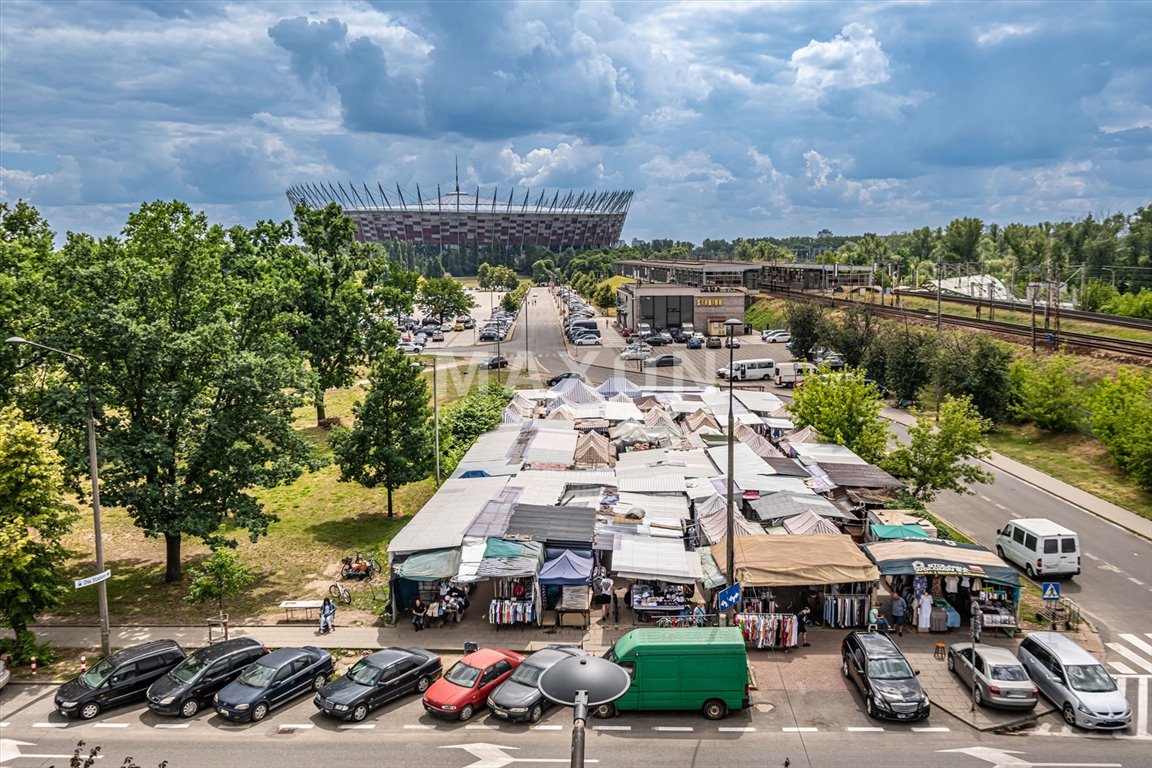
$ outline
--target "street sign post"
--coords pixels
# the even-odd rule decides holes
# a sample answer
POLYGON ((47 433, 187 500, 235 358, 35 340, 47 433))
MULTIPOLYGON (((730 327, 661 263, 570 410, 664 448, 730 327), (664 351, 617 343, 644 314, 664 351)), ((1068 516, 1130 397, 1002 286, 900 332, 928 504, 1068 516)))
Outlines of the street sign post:
POLYGON ((1049 622, 1051 631, 1056 631, 1055 614, 1055 608, 1056 604, 1061 598, 1060 582, 1042 582, 1042 599, 1048 603, 1049 611, 1049 622))
POLYGON ((110 578, 111 573, 110 569, 94 575, 73 581, 74 582, 75 588, 78 589, 105 581, 110 578))
POLYGON ((738 582, 720 591, 717 596, 718 604, 718 610, 722 612, 733 608, 741 602, 741 586, 738 582))

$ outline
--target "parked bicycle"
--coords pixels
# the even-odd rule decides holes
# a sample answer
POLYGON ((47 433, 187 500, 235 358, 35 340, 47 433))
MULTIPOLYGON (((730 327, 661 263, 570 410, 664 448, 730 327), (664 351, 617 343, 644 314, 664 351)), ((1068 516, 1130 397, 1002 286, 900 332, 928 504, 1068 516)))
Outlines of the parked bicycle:
POLYGON ((352 603, 352 596, 348 589, 338 580, 334 580, 329 590, 331 596, 343 604, 348 605, 352 603))
POLYGON ((373 557, 365 558, 358 552, 355 557, 349 556, 342 558, 341 562, 340 579, 371 580, 380 569, 378 562, 373 557))

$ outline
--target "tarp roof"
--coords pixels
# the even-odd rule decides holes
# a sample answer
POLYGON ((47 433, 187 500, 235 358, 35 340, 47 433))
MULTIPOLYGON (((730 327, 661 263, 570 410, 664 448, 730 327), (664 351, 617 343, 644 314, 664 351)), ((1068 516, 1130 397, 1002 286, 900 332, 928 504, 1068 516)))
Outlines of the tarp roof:
POLYGON ((624 392, 619 392, 608 398, 609 402, 633 403, 633 398, 624 392))
POLYGON ((649 426, 664 425, 676 430, 680 431, 678 426, 671 415, 667 411, 662 408, 655 408, 650 410, 642 416, 644 423, 649 426))
POLYGON ((726 577, 720 570, 711 552, 711 547, 707 546, 699 546, 696 551, 700 558, 703 574, 704 574, 700 584, 707 589, 715 589, 726 584, 726 577))
POLYGON ((976 577, 1015 587, 1019 587, 1019 577, 1016 571, 993 553, 981 546, 937 539, 897 540, 872 542, 861 545, 864 552, 879 568, 882 575, 951 575, 976 577))
POLYGON ((836 519, 854 520, 853 516, 843 512, 825 498, 813 493, 778 492, 764 495, 757 499, 746 502, 760 522, 768 523, 797 515, 809 510, 815 511, 823 516, 836 519))
POLYGON ((591 548, 595 518, 595 510, 589 507, 573 506, 551 506, 527 504, 522 503, 515 507, 505 532, 505 537, 524 536, 538 542, 545 542, 552 546, 563 546, 586 549, 591 548))
MULTIPOLYGON (((727 499, 717 493, 707 499, 696 503, 696 520, 701 540, 711 544, 721 540, 727 535, 727 499)), ((758 535, 763 533, 762 526, 748 521, 738 509, 734 511, 733 522, 737 536, 758 535)))
POLYGON ((739 441, 751 448, 756 455, 762 458, 777 457, 784 457, 783 452, 752 428, 744 424, 736 424, 734 434, 739 441))
MULTIPOLYGON (((860 550, 849 536, 820 534, 808 536, 751 536, 737 537, 734 542, 735 564, 734 574, 738 582, 746 586, 792 586, 875 581, 879 576, 879 570, 860 550)), ((721 571, 727 572, 727 543, 725 539, 712 547, 712 553, 721 571)))
POLYGON ((571 585, 588 584, 593 568, 593 559, 582 557, 569 550, 565 550, 555 559, 545 562, 539 573, 539 580, 541 584, 551 585, 555 584, 564 585, 571 585))
POLYGON ((509 481, 510 485, 521 486, 524 490, 520 498, 521 503, 544 505, 558 504, 570 486, 593 487, 604 485, 614 485, 616 481, 615 473, 609 469, 594 469, 592 470, 525 470, 509 481))
POLYGON ((468 527, 486 503, 500 492, 508 482, 508 477, 449 478, 415 516, 393 537, 388 546, 389 554, 402 554, 442 548, 459 546, 468 527))
POLYGON ((703 408, 700 408, 685 415, 685 423, 688 425, 689 431, 695 432, 705 427, 708 427, 719 431, 720 427, 719 423, 715 417, 703 408))
POLYGON ((913 524, 904 524, 902 525, 874 525, 870 526, 871 533, 877 540, 883 540, 905 538, 929 538, 928 534, 921 525, 913 524))
POLYGON ((486 538, 482 537, 466 536, 461 547, 461 562, 454 580, 461 582, 473 582, 478 580, 478 570, 483 558, 486 547, 486 538))
POLYGON ((503 536, 515 505, 523 489, 516 486, 505 486, 495 497, 486 502, 466 531, 466 538, 474 537, 503 536))
POLYGON ((619 541, 619 548, 612 553, 612 569, 620 578, 641 579, 656 579, 669 582, 689 584, 703 578, 699 555, 685 550, 683 541, 679 539, 670 539, 627 537, 619 541))
POLYGON ((411 555, 395 569, 399 577, 415 581, 432 581, 455 577, 461 564, 460 548, 435 550, 416 553, 411 555))
POLYGON ((733 392, 733 396, 746 408, 750 411, 764 415, 772 413, 780 409, 783 404, 781 400, 773 393, 743 389, 738 389, 733 392))
POLYGON ((581 435, 577 442, 573 457, 574 463, 579 466, 605 466, 611 464, 611 454, 609 441, 607 437, 594 431, 590 431, 581 435))
POLYGON ((869 464, 820 462, 819 465, 831 482, 840 487, 867 488, 904 488, 903 483, 879 467, 869 464))
POLYGON ((783 523, 784 529, 790 534, 808 535, 823 534, 839 535, 840 531, 830 522, 815 512, 810 510, 801 514, 785 519, 783 523))
POLYGON ((544 544, 536 541, 511 541, 491 537, 487 539, 484 556, 477 570, 477 575, 482 578, 504 578, 536 575, 543 560, 544 544))
POLYGON ((568 403, 581 403, 604 402, 605 396, 579 379, 569 378, 561 381, 548 391, 548 398, 559 398, 568 403))
POLYGON ((625 377, 612 377, 600 384, 595 390, 605 397, 610 397, 622 393, 631 398, 639 397, 643 394, 641 388, 632 383, 625 377))
POLYGON ((819 443, 815 442, 795 443, 789 438, 788 442, 797 456, 805 464, 817 463, 866 464, 865 461, 845 446, 833 443, 819 443))
POLYGON ((686 478, 711 477, 717 475, 717 470, 705 451, 700 449, 684 450, 658 448, 644 451, 633 451, 620 454, 617 463, 617 476, 628 475, 638 472, 651 473, 674 473, 686 478))

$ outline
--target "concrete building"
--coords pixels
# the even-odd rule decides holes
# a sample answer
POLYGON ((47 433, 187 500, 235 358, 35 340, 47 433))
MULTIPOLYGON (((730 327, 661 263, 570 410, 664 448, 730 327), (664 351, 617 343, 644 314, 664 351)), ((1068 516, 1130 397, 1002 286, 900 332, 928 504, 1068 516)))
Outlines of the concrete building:
POLYGON ((678 260, 623 260, 614 263, 614 271, 616 275, 635 278, 645 283, 679 284, 684 286, 703 287, 708 286, 741 287, 752 291, 756 290, 761 267, 760 263, 746 262, 678 260))
POLYGON ((678 284, 643 283, 626 283, 618 289, 617 324, 622 328, 634 328, 640 323, 647 323, 656 331, 683 327, 684 324, 691 323, 694 329, 709 335, 726 336, 725 319, 744 317, 747 293, 743 288, 711 286, 700 288, 678 284))
POLYGON ((851 288, 873 285, 873 267, 852 265, 797 263, 765 263, 757 265, 761 268, 758 285, 759 290, 774 292, 782 291, 811 292, 846 290, 851 288))

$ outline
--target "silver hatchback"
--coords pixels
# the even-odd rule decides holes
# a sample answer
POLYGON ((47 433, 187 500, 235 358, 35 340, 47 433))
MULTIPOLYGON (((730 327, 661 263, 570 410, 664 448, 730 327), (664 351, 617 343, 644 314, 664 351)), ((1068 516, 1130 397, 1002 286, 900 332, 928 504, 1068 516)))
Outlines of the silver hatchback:
POLYGON ((1039 692, 1022 664, 1009 649, 977 644, 974 652, 971 643, 955 643, 948 648, 947 661, 948 669, 953 672, 972 689, 975 678, 974 694, 977 705, 1019 709, 1032 709, 1038 704, 1039 692))

